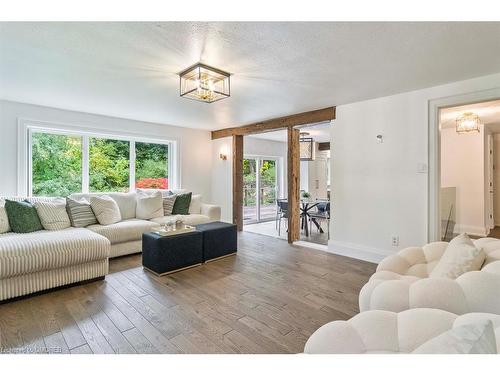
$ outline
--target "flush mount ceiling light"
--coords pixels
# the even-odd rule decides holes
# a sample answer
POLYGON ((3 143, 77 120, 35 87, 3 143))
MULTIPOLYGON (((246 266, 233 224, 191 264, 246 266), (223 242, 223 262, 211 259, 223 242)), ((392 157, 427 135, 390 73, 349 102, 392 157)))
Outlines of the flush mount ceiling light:
POLYGON ((465 112, 464 114, 456 118, 456 133, 461 134, 472 132, 479 132, 481 123, 480 119, 478 115, 471 112, 465 112))
POLYGON ((230 74, 219 69, 211 67, 201 63, 198 63, 190 67, 179 73, 180 79, 180 96, 204 102, 211 103, 226 98, 230 96, 230 74))
POLYGON ((314 143, 313 138, 309 137, 309 133, 305 132, 301 132, 300 135, 300 160, 303 161, 313 161, 314 159, 314 143))

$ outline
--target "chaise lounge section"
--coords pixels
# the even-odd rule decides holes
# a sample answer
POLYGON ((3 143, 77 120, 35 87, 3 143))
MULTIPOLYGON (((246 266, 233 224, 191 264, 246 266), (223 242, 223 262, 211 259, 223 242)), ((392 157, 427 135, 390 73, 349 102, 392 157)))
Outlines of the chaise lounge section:
MULTIPOLYGON (((173 217, 164 216, 146 220, 136 218, 137 193, 108 193, 74 194, 69 197, 76 199, 88 199, 93 195, 100 196, 105 195, 110 197, 117 203, 122 220, 110 225, 93 224, 83 228, 70 227, 62 230, 42 230, 29 233, 19 233, 9 232, 0 234, 0 301, 3 301, 57 287, 104 277, 108 272, 108 262, 110 258, 142 252, 142 235, 173 217)), ((193 225, 220 220, 220 207, 201 203, 202 195, 192 195, 188 215, 179 215, 187 225, 193 225)), ((6 199, 19 201, 27 200, 32 203, 47 202, 57 198, 7 197, 0 200, 6 199)), ((175 191, 179 195, 185 191, 175 191)))

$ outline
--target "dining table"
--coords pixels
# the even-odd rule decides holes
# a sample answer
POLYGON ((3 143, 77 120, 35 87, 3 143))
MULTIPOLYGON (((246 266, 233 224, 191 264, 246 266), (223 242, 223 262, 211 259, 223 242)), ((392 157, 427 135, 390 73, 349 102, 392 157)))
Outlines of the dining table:
POLYGON ((320 233, 324 233, 320 225, 315 218, 310 218, 310 211, 318 205, 321 201, 306 199, 301 199, 300 203, 301 227, 304 231, 305 236, 308 237, 309 235, 309 228, 308 221, 311 220, 316 227, 320 233))

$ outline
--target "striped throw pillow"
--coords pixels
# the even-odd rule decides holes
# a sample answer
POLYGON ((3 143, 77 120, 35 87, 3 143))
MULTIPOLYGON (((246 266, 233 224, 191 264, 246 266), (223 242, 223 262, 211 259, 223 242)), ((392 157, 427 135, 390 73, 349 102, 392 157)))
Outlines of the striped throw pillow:
POLYGON ((60 230, 68 228, 71 226, 70 220, 67 213, 66 208, 66 202, 62 199, 58 199, 50 202, 37 202, 34 204, 43 227, 47 230, 60 230))
POLYGON ((90 196, 90 204, 99 224, 104 225, 109 225, 114 224, 121 221, 121 214, 118 206, 116 202, 110 197, 106 195, 100 196, 90 196))
POLYGON ((75 200, 70 198, 66 198, 66 209, 68 213, 71 223, 72 227, 85 227, 94 224, 98 224, 89 202, 84 199, 80 200, 75 200))
POLYGON ((8 219, 7 213, 5 207, 5 202, 4 200, 0 200, 0 234, 10 232, 11 230, 8 219))
POLYGON ((163 197, 163 210, 164 216, 168 216, 172 215, 172 211, 175 203, 176 197, 176 195, 173 195, 169 196, 163 197))

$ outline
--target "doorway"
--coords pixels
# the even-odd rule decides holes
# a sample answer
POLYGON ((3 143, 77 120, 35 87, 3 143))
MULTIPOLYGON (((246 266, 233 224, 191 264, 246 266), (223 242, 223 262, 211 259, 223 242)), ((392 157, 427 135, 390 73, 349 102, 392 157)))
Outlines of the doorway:
POLYGON ((448 241, 457 235, 465 232, 475 239, 486 236, 500 238, 500 195, 498 189, 500 178, 498 174, 500 166, 500 99, 444 108, 439 109, 439 165, 440 169, 439 186, 439 209, 440 239, 448 241))

